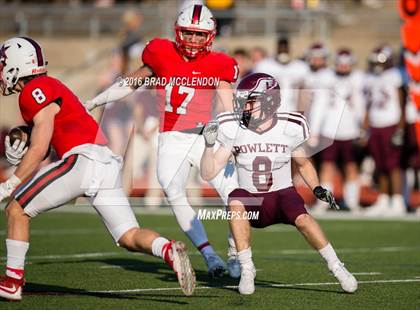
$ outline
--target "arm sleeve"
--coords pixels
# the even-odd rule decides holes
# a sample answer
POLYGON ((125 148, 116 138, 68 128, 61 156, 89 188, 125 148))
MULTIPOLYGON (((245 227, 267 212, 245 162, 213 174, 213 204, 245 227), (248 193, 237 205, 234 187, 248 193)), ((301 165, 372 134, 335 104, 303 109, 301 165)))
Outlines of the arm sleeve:
POLYGON ((232 149, 234 145, 238 131, 239 127, 232 113, 230 112, 225 112, 218 115, 217 118, 219 122, 219 128, 217 140, 221 145, 227 148, 232 149))

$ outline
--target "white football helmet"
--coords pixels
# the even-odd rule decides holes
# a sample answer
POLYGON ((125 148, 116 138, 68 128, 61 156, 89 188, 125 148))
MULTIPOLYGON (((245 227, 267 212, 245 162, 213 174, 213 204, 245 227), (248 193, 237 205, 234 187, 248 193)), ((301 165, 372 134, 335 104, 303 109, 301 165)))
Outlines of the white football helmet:
POLYGON ((193 5, 186 8, 180 12, 175 23, 175 34, 177 47, 187 57, 193 58, 200 54, 207 53, 210 49, 216 33, 216 21, 211 12, 206 6, 200 5, 193 5), (206 40, 202 43, 187 42, 183 36, 183 31, 193 31, 205 33, 207 34, 206 40))
POLYGON ((9 95, 15 92, 15 87, 20 78, 41 74, 47 72, 47 63, 40 45, 32 39, 24 37, 15 37, 4 42, 0 49, 0 85, 2 93, 5 96, 9 95))

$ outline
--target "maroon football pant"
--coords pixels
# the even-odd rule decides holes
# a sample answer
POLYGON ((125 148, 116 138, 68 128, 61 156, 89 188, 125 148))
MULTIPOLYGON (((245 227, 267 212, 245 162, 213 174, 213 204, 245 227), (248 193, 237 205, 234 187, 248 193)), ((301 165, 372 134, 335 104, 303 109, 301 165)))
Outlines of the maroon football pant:
POLYGON ((261 228, 269 226, 277 223, 281 223, 295 225, 295 221, 298 216, 302 214, 307 214, 303 200, 294 187, 291 187, 271 192, 261 193, 251 193, 244 189, 239 188, 232 191, 229 195, 229 202, 233 200, 237 200, 242 202, 247 212, 259 212, 258 219, 253 219, 249 220, 252 227, 261 228))

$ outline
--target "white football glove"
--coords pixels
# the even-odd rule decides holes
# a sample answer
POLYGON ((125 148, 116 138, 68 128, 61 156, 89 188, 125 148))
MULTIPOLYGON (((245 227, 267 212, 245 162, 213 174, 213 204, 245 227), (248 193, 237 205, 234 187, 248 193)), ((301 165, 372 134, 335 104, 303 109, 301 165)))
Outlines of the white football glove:
POLYGON ((2 183, 0 183, 0 202, 4 199, 10 196, 18 185, 21 183, 21 180, 17 177, 14 175, 12 175, 8 180, 2 183))
POLYGON ((18 165, 21 161, 22 158, 27 151, 29 147, 25 147, 26 143, 25 141, 22 141, 18 139, 16 140, 15 141, 13 145, 10 144, 10 137, 7 135, 5 139, 5 152, 7 160, 10 164, 14 165, 18 165))
POLYGON ((206 146, 207 147, 213 147, 217 138, 218 132, 219 124, 217 120, 211 120, 205 127, 203 131, 203 135, 205 140, 206 146))

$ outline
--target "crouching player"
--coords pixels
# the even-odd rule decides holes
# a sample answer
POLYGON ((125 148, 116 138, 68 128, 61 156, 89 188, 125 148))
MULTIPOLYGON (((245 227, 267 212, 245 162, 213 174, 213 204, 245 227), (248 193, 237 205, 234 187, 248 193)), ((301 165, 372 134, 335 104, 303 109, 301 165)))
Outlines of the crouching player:
POLYGON ((46 62, 40 45, 32 39, 20 37, 7 40, 0 49, 0 83, 3 96, 19 92, 19 105, 22 116, 26 123, 32 127, 30 145, 26 152, 20 148, 7 147, 8 151, 17 154, 8 154, 8 158, 20 159, 14 162, 18 165, 14 174, 5 182, 0 184, 0 201, 10 196, 13 198, 6 208, 7 226, 7 257, 6 274, 0 281, 0 297, 12 300, 21 300, 24 281, 24 263, 29 244, 29 219, 39 214, 60 206, 82 195, 87 195, 116 243, 130 251, 142 252, 163 258, 175 271, 182 289, 186 295, 191 295, 195 285, 195 275, 188 258, 184 244, 178 241, 170 241, 151 230, 140 228, 122 188, 120 173, 122 162, 120 158, 112 153, 106 145, 107 141, 95 121, 87 112, 77 97, 57 79, 47 76, 46 62), (60 160, 45 167, 32 176, 43 159, 51 143, 60 160))
POLYGON ((258 220, 247 220, 245 216, 230 220, 230 225, 237 249, 241 270, 239 289, 240 294, 251 294, 255 291, 254 281, 256 270, 253 263, 250 241, 251 237, 251 227, 261 228, 278 223, 294 225, 300 231, 307 241, 325 260, 329 269, 338 280, 343 290, 350 293, 355 292, 357 288, 357 281, 340 260, 316 220, 307 213, 303 201, 292 184, 291 173, 291 164, 295 165, 300 174, 319 200, 324 200, 333 208, 338 208, 331 193, 320 186, 316 171, 304 152, 302 145, 309 137, 308 126, 304 117, 297 113, 276 113, 280 103, 280 88, 275 79, 268 74, 256 73, 246 77, 239 83, 234 100, 234 113, 223 113, 218 116, 218 120, 208 123, 203 133, 207 144, 201 160, 201 174, 204 179, 211 179, 223 168, 231 155, 235 155, 240 187, 229 194, 229 209, 237 214, 243 214, 247 211, 259 211, 258 220), (216 137, 222 145, 214 152, 213 148, 216 137))

